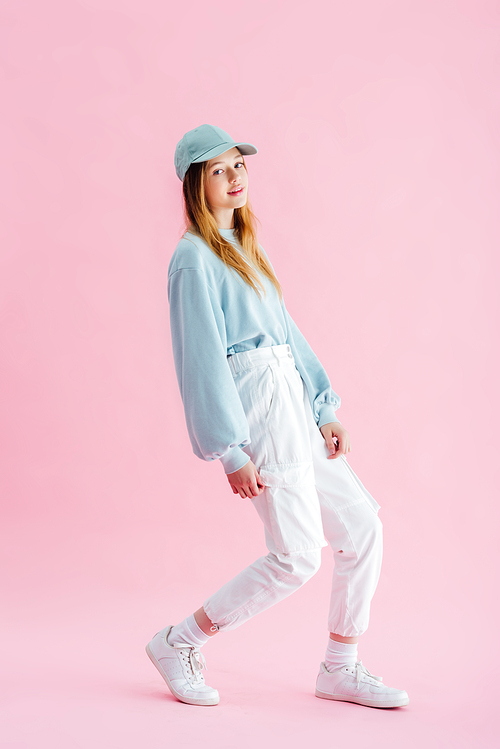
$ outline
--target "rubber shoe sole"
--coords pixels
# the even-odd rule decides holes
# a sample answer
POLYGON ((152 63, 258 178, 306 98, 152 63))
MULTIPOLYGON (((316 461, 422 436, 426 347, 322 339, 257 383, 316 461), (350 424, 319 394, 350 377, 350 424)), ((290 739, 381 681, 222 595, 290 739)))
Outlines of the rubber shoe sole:
POLYGON ((341 694, 334 694, 322 692, 316 688, 315 692, 315 696, 324 699, 353 702, 354 703, 370 707, 386 708, 401 707, 409 704, 409 697, 396 699, 395 698, 383 700, 371 700, 367 698, 360 697, 358 698, 354 696, 341 694))
POLYGON ((211 706, 219 704, 220 697, 208 699, 198 698, 192 698, 178 693, 170 682, 167 675, 164 671, 152 652, 151 652, 149 644, 146 647, 146 652, 151 661, 165 681, 169 689, 173 695, 175 697, 180 701, 189 704, 201 706, 211 706))

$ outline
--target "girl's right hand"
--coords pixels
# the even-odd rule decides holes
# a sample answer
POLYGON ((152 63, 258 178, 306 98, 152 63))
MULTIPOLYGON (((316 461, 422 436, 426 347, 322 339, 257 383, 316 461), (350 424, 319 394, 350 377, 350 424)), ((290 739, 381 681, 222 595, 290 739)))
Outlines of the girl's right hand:
POLYGON ((230 474, 226 474, 234 494, 239 494, 241 498, 257 496, 263 492, 265 487, 253 462, 250 459, 242 468, 230 474))

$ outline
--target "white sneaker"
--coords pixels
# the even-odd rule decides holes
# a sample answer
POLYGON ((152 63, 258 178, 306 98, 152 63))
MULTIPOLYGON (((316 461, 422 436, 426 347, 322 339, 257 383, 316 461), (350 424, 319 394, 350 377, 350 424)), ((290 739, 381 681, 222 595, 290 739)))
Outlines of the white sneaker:
POLYGON ((404 706, 409 704, 409 698, 406 691, 385 686, 382 682, 382 677, 373 676, 360 660, 354 665, 344 665, 329 672, 324 662, 321 663, 316 685, 315 695, 320 698, 353 702, 359 704, 372 707, 387 708, 404 706))
POLYGON ((205 659, 199 648, 187 646, 171 646, 166 640, 173 625, 169 625, 155 635, 151 641, 146 645, 146 651, 150 659, 164 679, 173 695, 182 702, 195 705, 215 705, 219 703, 219 694, 217 690, 206 685, 201 670, 206 667, 205 659))

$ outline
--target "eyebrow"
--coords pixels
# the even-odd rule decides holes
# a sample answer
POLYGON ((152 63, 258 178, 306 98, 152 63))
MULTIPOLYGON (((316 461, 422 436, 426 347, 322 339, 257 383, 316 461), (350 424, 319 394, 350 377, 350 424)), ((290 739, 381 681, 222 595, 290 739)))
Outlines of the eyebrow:
MULTIPOLYGON (((219 162, 215 162, 208 168, 211 169, 216 165, 221 163, 225 163, 226 162, 217 161, 219 162)), ((242 155, 240 154, 238 154, 233 158, 237 159, 241 159, 242 157, 242 155)))

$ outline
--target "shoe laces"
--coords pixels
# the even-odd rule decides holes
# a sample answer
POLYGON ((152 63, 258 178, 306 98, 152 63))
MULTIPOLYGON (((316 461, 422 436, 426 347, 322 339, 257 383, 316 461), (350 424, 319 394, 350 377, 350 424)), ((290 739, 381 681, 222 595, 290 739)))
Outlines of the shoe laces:
POLYGON ((179 654, 185 665, 189 681, 194 685, 196 685, 204 683, 204 678, 201 672, 203 668, 208 669, 204 656, 198 648, 192 647, 190 648, 183 648, 179 649, 179 654))
POLYGON ((382 682, 382 677, 373 675, 362 663, 362 661, 357 661, 354 666, 356 673, 356 689, 359 689, 359 685, 363 677, 366 676, 378 682, 382 682))

